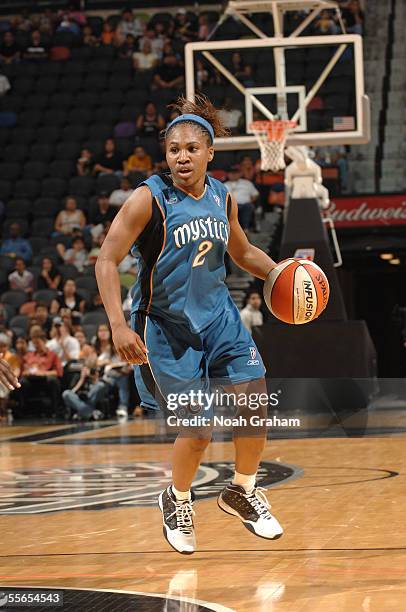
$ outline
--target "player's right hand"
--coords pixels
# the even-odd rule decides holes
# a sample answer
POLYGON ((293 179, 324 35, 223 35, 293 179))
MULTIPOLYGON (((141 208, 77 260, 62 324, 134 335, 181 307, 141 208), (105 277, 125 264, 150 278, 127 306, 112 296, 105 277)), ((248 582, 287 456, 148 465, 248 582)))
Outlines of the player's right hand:
POLYGON ((0 384, 1 384, 11 391, 16 389, 21 386, 18 380, 10 366, 6 361, 2 359, 2 354, 0 354, 0 384))
POLYGON ((135 364, 139 365, 148 363, 147 356, 147 350, 143 342, 138 334, 127 327, 127 325, 121 325, 112 330, 112 339, 117 352, 122 360, 131 364, 135 364))

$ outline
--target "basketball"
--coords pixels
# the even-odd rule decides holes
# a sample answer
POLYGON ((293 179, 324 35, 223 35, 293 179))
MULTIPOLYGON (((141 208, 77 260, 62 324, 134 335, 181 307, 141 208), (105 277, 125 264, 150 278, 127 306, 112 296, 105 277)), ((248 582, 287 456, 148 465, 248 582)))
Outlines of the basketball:
POLYGON ((264 285, 264 299, 269 309, 274 316, 285 323, 297 325, 308 323, 314 320, 323 312, 327 305, 329 297, 329 285, 326 275, 314 262, 304 259, 296 259, 290 258, 279 263, 268 276, 264 285))

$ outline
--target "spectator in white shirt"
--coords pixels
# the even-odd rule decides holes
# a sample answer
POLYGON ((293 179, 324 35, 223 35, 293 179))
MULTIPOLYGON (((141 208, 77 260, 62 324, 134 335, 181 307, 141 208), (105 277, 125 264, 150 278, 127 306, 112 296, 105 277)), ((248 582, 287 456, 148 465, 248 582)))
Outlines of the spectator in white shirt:
POLYGON ((63 321, 61 317, 55 317, 53 323, 50 334, 51 338, 46 344, 47 348, 51 350, 57 354, 61 361, 64 367, 68 361, 79 359, 80 351, 80 345, 78 340, 70 334, 70 330, 66 322, 63 321))
POLYGON ((161 61, 164 46, 165 42, 165 38, 160 36, 158 37, 154 29, 150 28, 151 29, 147 29, 143 37, 139 41, 139 49, 142 49, 145 41, 149 41, 151 45, 151 49, 153 53, 155 53, 161 61))
POLYGON ((26 265, 24 259, 18 257, 15 261, 15 269, 8 277, 10 289, 15 290, 19 290, 31 295, 34 287, 34 278, 33 274, 26 269, 26 265))
POLYGON ((134 69, 140 72, 150 71, 156 67, 158 63, 159 59, 157 54, 152 51, 152 47, 151 43, 149 39, 145 39, 141 47, 141 51, 137 52, 133 54, 133 65, 134 69))
POLYGON ((118 207, 121 207, 131 194, 133 190, 131 186, 130 182, 128 178, 123 178, 120 183, 120 188, 113 191, 110 196, 109 201, 110 205, 118 207))
POLYGON ((225 184, 226 187, 236 200, 238 207, 238 221, 246 234, 251 225, 254 211, 254 204, 259 196, 259 192, 251 181, 242 178, 241 170, 239 166, 233 166, 228 173, 229 180, 225 184))
POLYGON ((144 26, 142 21, 135 17, 130 9, 125 9, 122 14, 122 19, 119 23, 118 29, 121 35, 124 39, 129 33, 136 38, 142 35, 144 30, 144 26))
POLYGON ((259 326, 263 325, 263 315, 260 309, 261 308, 262 300, 260 294, 256 292, 253 292, 248 296, 246 305, 240 312, 241 318, 244 325, 251 334, 252 330, 252 326, 259 326))
POLYGON ((56 246, 57 251, 65 263, 74 265, 78 270, 79 272, 83 272, 85 266, 89 264, 88 253, 86 249, 84 241, 82 237, 78 236, 73 239, 71 248, 66 249, 64 245, 60 243, 56 246))
POLYGON ((234 134, 239 134, 241 126, 243 117, 243 112, 239 109, 234 107, 233 100, 229 97, 227 97, 224 102, 223 108, 219 112, 223 125, 227 128, 234 134))

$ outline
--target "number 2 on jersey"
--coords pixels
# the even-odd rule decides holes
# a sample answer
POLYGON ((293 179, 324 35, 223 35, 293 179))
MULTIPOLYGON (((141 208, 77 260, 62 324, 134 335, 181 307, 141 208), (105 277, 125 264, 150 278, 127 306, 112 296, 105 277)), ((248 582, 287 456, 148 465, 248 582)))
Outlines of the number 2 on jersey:
POLYGON ((195 257, 193 261, 192 267, 197 267, 203 265, 205 258, 206 255, 210 250, 213 246, 213 243, 210 241, 204 240, 206 241, 201 242, 198 247, 198 253, 195 257))

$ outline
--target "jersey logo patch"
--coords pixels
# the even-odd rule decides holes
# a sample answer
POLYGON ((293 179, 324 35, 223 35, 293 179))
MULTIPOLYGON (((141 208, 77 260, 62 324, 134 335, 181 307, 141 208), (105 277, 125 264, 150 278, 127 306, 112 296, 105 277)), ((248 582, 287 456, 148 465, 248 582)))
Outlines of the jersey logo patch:
POLYGON ((247 362, 247 365, 259 365, 259 360, 256 359, 257 351, 256 347, 251 347, 253 346, 249 347, 249 348, 251 359, 250 358, 247 362))
POLYGON ((169 205, 170 204, 174 204, 177 203, 178 199, 176 195, 173 195, 175 196, 171 196, 168 200, 169 205))
POLYGON ((219 207, 221 207, 221 202, 220 197, 216 194, 214 194, 213 197, 214 200, 219 207))

